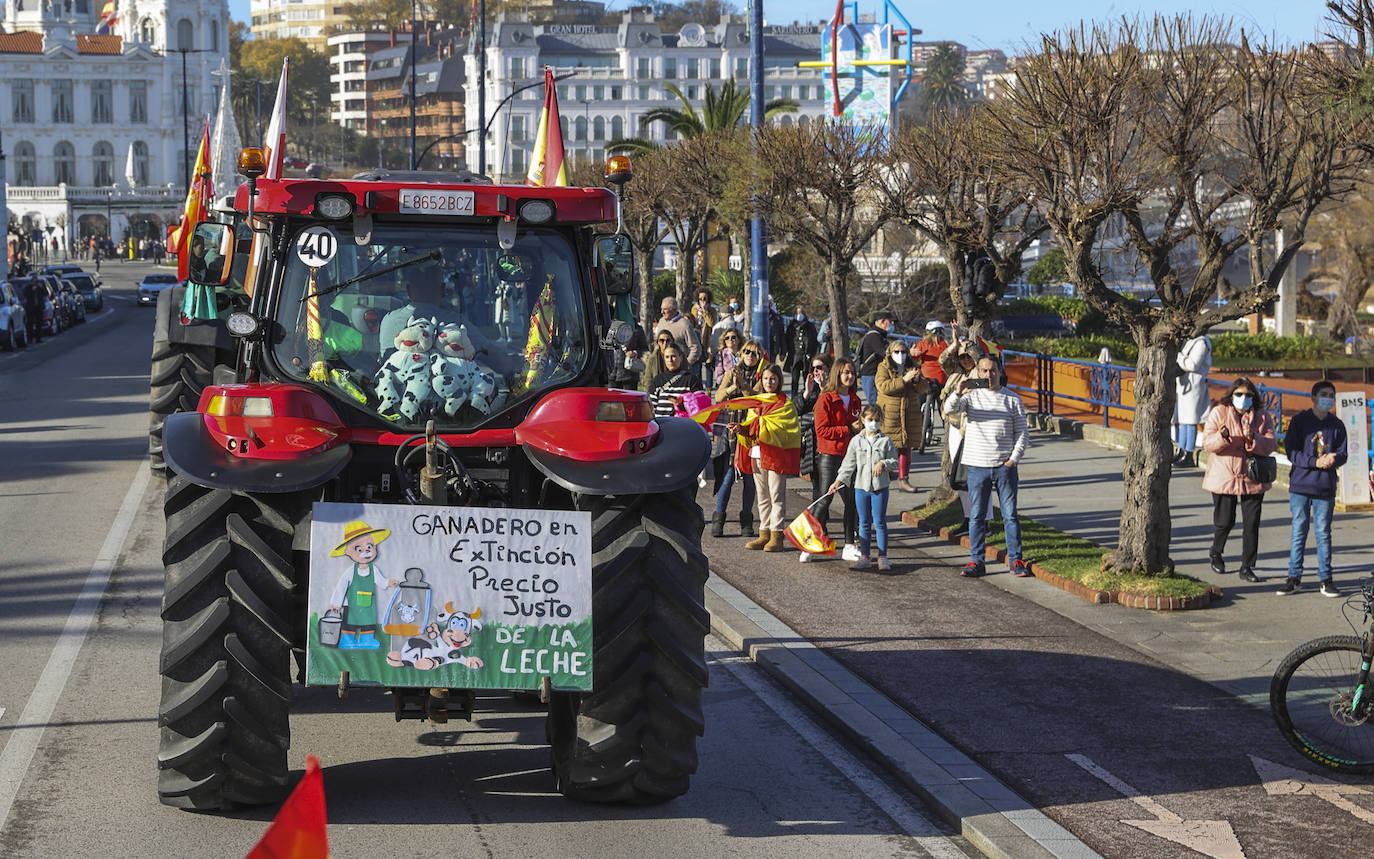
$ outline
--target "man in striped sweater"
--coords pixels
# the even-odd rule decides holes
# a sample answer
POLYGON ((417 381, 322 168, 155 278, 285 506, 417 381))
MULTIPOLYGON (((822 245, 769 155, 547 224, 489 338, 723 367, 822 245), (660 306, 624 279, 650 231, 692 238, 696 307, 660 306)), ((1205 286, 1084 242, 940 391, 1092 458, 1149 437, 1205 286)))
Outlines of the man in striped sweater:
POLYGON ((972 377, 961 382, 956 392, 947 398, 944 410, 947 415, 964 414, 965 420, 961 461, 967 469, 970 500, 969 527, 971 559, 960 574, 969 578, 984 574, 985 544, 991 491, 995 485, 999 499, 1006 533, 1007 555, 1013 576, 1028 577, 1032 575, 1022 558, 1019 520, 1017 514, 1017 465, 1029 445, 1028 425, 1022 402, 1016 394, 1003 388, 1001 367, 996 359, 985 355, 978 362, 972 377))

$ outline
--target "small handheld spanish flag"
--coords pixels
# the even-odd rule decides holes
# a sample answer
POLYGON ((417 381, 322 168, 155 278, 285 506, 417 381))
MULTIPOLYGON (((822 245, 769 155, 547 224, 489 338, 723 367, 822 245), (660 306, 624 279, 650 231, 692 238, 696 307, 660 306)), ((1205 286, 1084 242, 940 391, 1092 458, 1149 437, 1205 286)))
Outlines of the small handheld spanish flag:
POLYGON ((329 854, 326 823, 327 819, 321 764, 316 756, 307 754, 305 774, 284 803, 262 838, 248 854, 247 859, 328 859, 329 854))

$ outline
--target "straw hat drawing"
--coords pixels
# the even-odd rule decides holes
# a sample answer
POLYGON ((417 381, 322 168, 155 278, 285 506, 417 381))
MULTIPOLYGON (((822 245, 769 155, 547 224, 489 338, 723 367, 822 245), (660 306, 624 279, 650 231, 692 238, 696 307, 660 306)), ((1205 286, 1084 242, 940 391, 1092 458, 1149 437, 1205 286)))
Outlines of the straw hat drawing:
POLYGON ((370 534, 376 535, 374 542, 379 543, 387 538, 390 533, 389 529, 373 528, 362 521, 354 520, 346 526, 342 540, 330 554, 333 557, 342 556, 348 544, 360 537, 370 534))

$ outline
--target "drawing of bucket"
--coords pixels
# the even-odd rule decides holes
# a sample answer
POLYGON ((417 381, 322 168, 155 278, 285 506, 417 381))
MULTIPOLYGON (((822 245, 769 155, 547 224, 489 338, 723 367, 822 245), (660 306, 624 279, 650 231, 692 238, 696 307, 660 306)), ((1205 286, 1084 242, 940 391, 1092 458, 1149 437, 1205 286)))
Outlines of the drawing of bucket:
POLYGON ((342 622, 342 617, 330 609, 318 620, 318 632, 320 645, 328 647, 339 647, 342 622))

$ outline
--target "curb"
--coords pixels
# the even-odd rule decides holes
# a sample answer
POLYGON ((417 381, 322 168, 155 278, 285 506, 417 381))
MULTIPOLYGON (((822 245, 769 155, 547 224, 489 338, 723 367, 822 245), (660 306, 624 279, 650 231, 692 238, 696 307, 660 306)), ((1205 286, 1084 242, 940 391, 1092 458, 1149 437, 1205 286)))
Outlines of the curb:
MULTIPOLYGON (((1186 597, 1174 596, 1147 596, 1089 588, 1081 583, 1050 572, 1036 562, 1027 565, 1035 577, 1094 604, 1117 604, 1130 608, 1163 611, 1194 610, 1208 607, 1213 601, 1224 598, 1224 590, 1213 584, 1200 595, 1186 597)), ((938 528, 914 516, 909 512, 903 512, 900 517, 903 523, 952 543, 969 549, 971 540, 965 535, 955 535, 950 527, 938 528)), ((990 561, 1001 563, 1006 562, 1006 551, 989 545, 985 550, 985 556, 990 561)))
POLYGON ((1087 859, 1101 856, 887 697, 777 619, 727 582, 712 574, 706 584, 706 605, 710 614, 712 631, 763 668, 838 731, 862 748, 985 855, 994 859, 1087 859))

